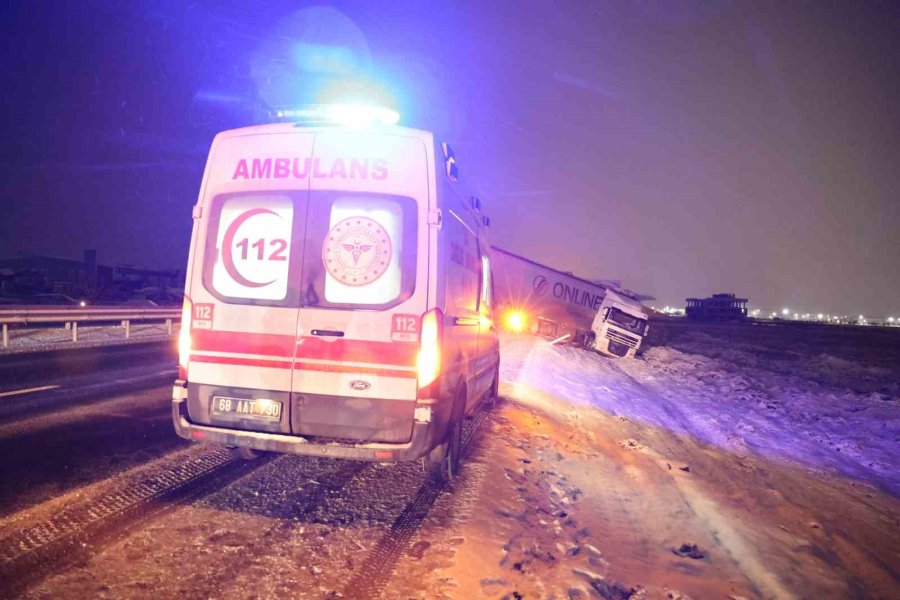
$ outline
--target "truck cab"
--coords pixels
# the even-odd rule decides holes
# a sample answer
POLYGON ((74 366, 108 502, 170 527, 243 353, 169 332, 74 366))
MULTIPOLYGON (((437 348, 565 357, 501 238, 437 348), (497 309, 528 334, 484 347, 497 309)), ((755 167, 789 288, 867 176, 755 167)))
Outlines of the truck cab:
POLYGON ((608 290, 592 322, 591 329, 593 334, 588 345, 600 353, 610 356, 622 358, 630 358, 634 357, 643 339, 649 331, 647 316, 642 309, 640 303, 614 291, 608 290))

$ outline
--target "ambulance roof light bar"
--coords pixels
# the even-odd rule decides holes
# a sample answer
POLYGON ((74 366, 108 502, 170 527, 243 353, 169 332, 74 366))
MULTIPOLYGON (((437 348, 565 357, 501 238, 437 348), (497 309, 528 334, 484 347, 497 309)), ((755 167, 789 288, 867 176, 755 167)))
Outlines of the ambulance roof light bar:
POLYGON ((272 110, 274 118, 281 121, 290 121, 310 125, 340 125, 352 128, 363 128, 373 125, 391 126, 398 124, 400 116, 398 112, 384 107, 359 104, 317 104, 294 107, 287 107, 272 110))

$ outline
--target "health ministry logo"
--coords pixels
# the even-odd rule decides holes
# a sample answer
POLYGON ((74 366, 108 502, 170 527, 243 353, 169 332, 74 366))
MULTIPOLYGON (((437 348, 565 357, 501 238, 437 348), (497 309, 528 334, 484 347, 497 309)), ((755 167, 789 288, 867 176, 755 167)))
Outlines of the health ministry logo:
POLYGON ((384 228, 371 218, 359 216, 345 219, 336 224, 328 233, 323 244, 322 258, 327 271, 338 281, 349 286, 362 286, 374 282, 384 274, 390 264, 392 253, 392 245, 390 237, 384 228))

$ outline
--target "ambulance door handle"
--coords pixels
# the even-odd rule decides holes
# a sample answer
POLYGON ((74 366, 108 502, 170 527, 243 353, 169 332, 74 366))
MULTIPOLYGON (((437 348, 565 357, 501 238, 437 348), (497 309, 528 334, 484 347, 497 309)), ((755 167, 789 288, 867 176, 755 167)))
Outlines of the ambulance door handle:
POLYGON ((341 337, 344 337, 345 333, 343 331, 335 330, 312 329, 310 333, 315 336, 341 337))

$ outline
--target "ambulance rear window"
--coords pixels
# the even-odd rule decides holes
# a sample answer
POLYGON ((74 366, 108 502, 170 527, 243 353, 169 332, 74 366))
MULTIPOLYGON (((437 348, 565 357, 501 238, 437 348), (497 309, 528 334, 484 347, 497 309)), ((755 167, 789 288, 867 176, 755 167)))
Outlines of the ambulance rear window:
POLYGON ((351 308, 384 309, 395 305, 412 296, 415 286, 417 237, 417 204, 412 198, 378 194, 316 191, 312 192, 253 192, 217 196, 212 203, 206 241, 203 275, 204 286, 216 297, 227 303, 290 307, 351 308))
POLYGON ((367 193, 311 192, 307 220, 304 267, 302 271, 301 297, 303 305, 323 307, 380 309, 396 305, 412 295, 415 285, 417 234, 417 205, 412 198, 367 193))
POLYGON ((299 228, 294 220, 302 215, 303 202, 289 193, 245 193, 217 197, 213 203, 207 235, 203 276, 205 287, 222 300, 229 302, 286 306, 297 304, 296 285, 291 284, 299 275, 300 252, 303 247, 297 243, 299 228))

